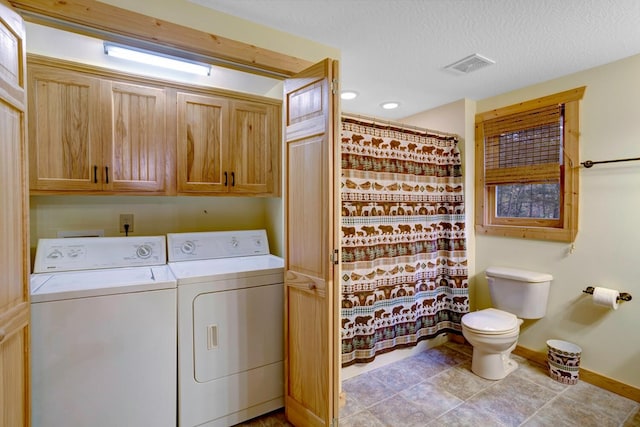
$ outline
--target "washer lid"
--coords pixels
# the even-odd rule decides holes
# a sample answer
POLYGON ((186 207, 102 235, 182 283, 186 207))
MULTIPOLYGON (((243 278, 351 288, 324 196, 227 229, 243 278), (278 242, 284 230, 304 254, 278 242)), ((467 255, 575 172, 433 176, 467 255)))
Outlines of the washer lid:
POLYGON ((160 266, 119 268, 113 269, 76 271, 32 274, 30 282, 31 294, 31 302, 34 303, 103 296, 146 291, 150 291, 176 288, 176 280, 167 265, 160 266))
POLYGON ((488 333, 492 333, 508 331, 519 327, 518 318, 513 314, 500 310, 492 308, 486 309, 466 314, 462 317, 461 321, 467 328, 481 332, 488 333))

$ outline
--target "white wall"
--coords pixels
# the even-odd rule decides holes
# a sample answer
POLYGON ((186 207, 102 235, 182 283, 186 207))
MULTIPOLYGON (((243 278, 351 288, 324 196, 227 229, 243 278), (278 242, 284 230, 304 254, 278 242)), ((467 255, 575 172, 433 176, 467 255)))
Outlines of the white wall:
MULTIPOLYGON (((475 259, 477 271, 481 272, 493 265, 517 267, 550 273, 554 276, 546 317, 536 321, 528 321, 522 326, 519 345, 534 350, 546 353, 546 339, 563 339, 583 347, 581 366, 587 369, 635 387, 640 387, 640 333, 640 282, 638 266, 640 251, 640 229, 638 222, 640 207, 640 161, 596 166, 580 171, 580 199, 579 230, 573 251, 570 244, 476 235, 475 259), (617 311, 603 309, 593 305, 590 297, 581 291, 590 285, 608 287, 631 293, 634 299, 621 305, 617 311)), ((476 102, 478 113, 585 85, 586 91, 580 106, 580 161, 640 157, 640 55, 610 64, 476 102)), ((486 281, 480 273, 475 282, 478 308, 488 307, 490 303, 486 281)))

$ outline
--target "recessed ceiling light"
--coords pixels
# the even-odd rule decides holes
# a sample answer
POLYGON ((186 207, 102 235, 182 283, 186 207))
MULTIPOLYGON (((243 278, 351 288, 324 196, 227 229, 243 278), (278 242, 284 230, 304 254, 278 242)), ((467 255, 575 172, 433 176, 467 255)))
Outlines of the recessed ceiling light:
POLYGON ((350 100, 355 99, 358 95, 358 93, 354 91, 350 91, 346 90, 341 92, 341 99, 346 100, 350 100))
POLYGON ((386 103, 382 103, 381 106, 384 109, 394 109, 399 107, 399 103, 397 102, 384 102, 386 103))

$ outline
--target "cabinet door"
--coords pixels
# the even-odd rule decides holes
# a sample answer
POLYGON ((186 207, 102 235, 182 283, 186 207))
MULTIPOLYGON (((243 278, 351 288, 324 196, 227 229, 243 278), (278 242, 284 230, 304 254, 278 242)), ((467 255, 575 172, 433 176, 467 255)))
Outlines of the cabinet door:
POLYGON ((30 180, 30 190, 100 190, 102 183, 99 102, 99 79, 70 71, 34 65, 29 70, 29 99, 28 112, 29 116, 30 180))
POLYGON ((177 164, 177 192, 227 192, 231 181, 230 170, 228 166, 228 101, 222 98, 184 93, 177 93, 177 150, 176 154, 177 164))
POLYGON ((165 93, 163 89, 134 84, 129 84, 104 80, 102 84, 103 116, 108 124, 104 126, 104 152, 102 165, 103 189, 113 191, 141 191, 150 192, 165 190, 165 93))
POLYGON ((4 0, 0 1, 0 183, 0 259, 0 426, 30 426, 29 348, 30 336, 29 271, 28 198, 26 178, 27 158, 25 126, 26 105, 25 88, 25 29, 21 17, 4 0))
POLYGON ((231 120, 230 129, 232 133, 230 141, 231 149, 231 176, 230 191, 238 193, 271 194, 276 194, 279 187, 279 153, 278 146, 280 138, 280 110, 275 107, 277 106, 246 101, 232 101, 231 106, 231 120))

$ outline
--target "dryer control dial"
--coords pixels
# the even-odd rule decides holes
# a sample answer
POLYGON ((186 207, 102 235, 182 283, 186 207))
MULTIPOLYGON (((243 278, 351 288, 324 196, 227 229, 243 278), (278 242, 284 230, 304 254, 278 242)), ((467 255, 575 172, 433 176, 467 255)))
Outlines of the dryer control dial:
POLYGON ((188 241, 183 242, 180 248, 181 252, 185 254, 191 254, 195 251, 196 247, 195 243, 190 240, 186 240, 188 241))

